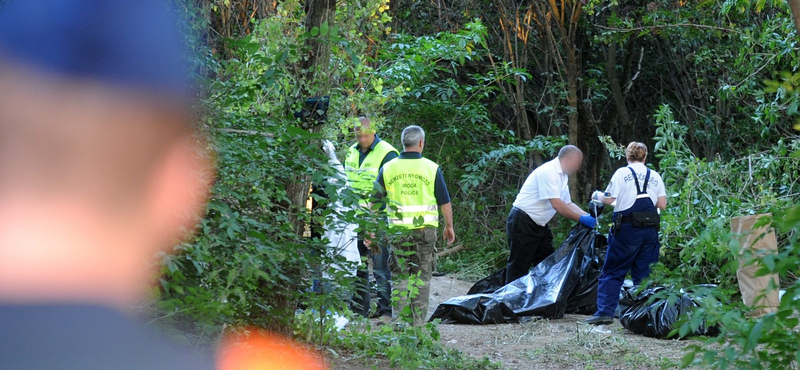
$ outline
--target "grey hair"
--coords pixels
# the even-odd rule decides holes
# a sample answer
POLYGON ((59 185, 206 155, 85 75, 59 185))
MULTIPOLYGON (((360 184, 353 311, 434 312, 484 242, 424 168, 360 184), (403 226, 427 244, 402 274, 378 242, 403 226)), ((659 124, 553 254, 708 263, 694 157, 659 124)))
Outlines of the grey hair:
POLYGON ((415 125, 411 125, 404 129, 401 135, 401 141, 404 147, 408 148, 416 146, 420 141, 425 139, 425 133, 423 129, 419 126, 415 125))
POLYGON ((582 151, 577 147, 573 145, 564 145, 559 151, 558 156, 559 160, 577 153, 582 155, 582 151))

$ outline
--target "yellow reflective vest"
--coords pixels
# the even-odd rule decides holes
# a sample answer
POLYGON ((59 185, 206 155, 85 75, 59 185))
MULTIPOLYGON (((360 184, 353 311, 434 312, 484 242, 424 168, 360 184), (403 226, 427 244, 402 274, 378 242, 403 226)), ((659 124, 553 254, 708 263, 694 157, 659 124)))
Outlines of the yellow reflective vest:
POLYGON ((373 193, 374 185, 380 170, 381 163, 388 153, 393 152, 398 152, 392 145, 385 141, 381 140, 375 146, 366 156, 359 166, 359 156, 360 156, 358 144, 351 146, 345 160, 345 170, 350 184, 356 191, 362 195, 362 206, 366 206, 369 200, 369 196, 373 193))
POLYGON ((406 159, 398 158, 385 164, 383 168, 383 180, 385 187, 387 210, 390 227, 395 228, 417 229, 425 227, 439 227, 438 205, 435 195, 435 181, 439 165, 425 158, 406 159))

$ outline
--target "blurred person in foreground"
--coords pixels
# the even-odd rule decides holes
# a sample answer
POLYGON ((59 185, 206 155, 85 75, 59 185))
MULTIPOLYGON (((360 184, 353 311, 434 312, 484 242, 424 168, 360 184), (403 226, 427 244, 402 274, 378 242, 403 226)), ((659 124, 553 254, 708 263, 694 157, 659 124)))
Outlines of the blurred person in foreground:
MULTIPOLYGON (((207 193, 212 166, 197 153, 204 147, 190 123, 192 89, 184 82, 189 74, 183 54, 185 46, 172 13, 163 0, 9 0, 0 9, 0 369, 213 369, 215 363, 148 330, 131 315, 130 308, 142 301, 155 274, 153 255, 169 249, 197 222, 207 193)), ((222 355, 229 360, 238 352, 227 350, 222 355)))
POLYGON ((182 53, 184 48, 174 20, 163 1, 10 0, 0 11, 0 224, 0 369, 212 369, 214 364, 146 329, 130 315, 129 308, 142 300, 155 271, 149 270, 155 253, 170 247, 195 223, 204 202, 207 186, 198 174, 211 168, 196 154, 199 146, 190 122, 190 89, 184 82, 188 73, 182 53))

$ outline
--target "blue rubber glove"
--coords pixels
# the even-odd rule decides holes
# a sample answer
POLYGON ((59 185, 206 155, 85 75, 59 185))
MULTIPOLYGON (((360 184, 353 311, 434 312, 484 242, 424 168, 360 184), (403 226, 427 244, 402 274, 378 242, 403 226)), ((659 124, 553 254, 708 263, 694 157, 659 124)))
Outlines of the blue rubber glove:
POLYGON ((596 219, 593 217, 589 215, 583 215, 579 218, 579 222, 585 226, 589 228, 594 228, 596 225, 596 219))

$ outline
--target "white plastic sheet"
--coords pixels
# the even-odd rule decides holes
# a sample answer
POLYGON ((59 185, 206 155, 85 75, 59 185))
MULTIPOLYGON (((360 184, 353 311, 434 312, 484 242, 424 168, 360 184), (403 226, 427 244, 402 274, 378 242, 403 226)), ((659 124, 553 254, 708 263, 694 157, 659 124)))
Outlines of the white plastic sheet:
MULTIPOLYGON (((361 264, 361 260, 357 245, 357 240, 356 225, 342 220, 338 215, 348 212, 350 209, 344 206, 341 201, 337 201, 330 205, 333 211, 331 217, 327 218, 324 226, 326 230, 324 236, 329 241, 328 250, 331 256, 342 256, 350 263, 346 266, 337 265, 336 267, 347 272, 355 277, 357 265, 361 264)), ((329 159, 328 164, 336 170, 336 174, 328 179, 329 183, 336 185, 337 192, 341 192, 347 185, 347 177, 344 171, 344 167, 336 156, 334 144, 328 140, 323 140, 323 148, 329 159)))

